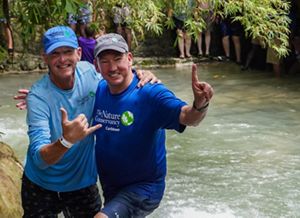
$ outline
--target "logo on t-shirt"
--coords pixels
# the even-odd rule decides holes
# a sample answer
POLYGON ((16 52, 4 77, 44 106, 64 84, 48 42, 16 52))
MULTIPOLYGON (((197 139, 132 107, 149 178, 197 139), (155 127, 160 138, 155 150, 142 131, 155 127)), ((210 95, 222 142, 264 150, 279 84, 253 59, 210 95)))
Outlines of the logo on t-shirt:
POLYGON ((90 97, 94 97, 95 96, 95 92, 91 91, 90 90, 89 95, 90 97))
POLYGON ((122 113, 121 118, 121 123, 125 126, 130 126, 134 121, 134 117, 133 113, 129 111, 126 111, 122 113))

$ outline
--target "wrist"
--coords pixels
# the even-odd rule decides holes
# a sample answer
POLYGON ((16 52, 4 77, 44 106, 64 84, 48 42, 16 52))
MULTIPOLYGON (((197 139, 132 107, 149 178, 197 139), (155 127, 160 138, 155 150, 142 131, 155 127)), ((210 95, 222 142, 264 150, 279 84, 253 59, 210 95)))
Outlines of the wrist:
POLYGON ((72 143, 67 140, 62 136, 59 138, 59 140, 61 144, 62 145, 67 148, 69 149, 70 148, 73 146, 73 143, 72 143))
POLYGON ((204 112, 208 109, 209 103, 208 101, 204 106, 197 108, 194 100, 193 102, 193 109, 197 110, 199 112, 204 112))

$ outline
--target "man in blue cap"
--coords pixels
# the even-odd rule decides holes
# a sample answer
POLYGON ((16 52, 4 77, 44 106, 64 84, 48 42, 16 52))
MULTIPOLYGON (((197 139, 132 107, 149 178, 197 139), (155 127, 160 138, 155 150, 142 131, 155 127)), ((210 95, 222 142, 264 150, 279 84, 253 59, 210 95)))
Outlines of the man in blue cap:
POLYGON ((22 204, 24 211, 24 217, 56 217, 62 211, 66 217, 93 217, 101 208, 101 201, 96 183, 97 179, 97 174, 95 162, 94 139, 92 133, 102 125, 90 126, 95 98, 95 93, 98 83, 102 78, 93 65, 87 62, 80 62, 82 49, 78 46, 77 38, 74 32, 70 27, 62 26, 57 26, 47 30, 43 37, 44 52, 43 57, 44 61, 48 66, 49 72, 33 85, 27 97, 27 105, 28 111, 27 116, 28 132, 30 143, 28 148, 22 181, 22 204))
POLYGON ((49 69, 49 73, 33 85, 27 99, 28 114, 27 112, 28 133, 30 140, 22 182, 22 204, 24 211, 24 217, 54 217, 62 211, 66 214, 74 215, 76 217, 92 217, 101 207, 101 201, 96 183, 97 177, 94 154, 94 139, 91 133, 100 126, 89 127, 89 123, 92 113, 92 107, 96 88, 101 76, 97 73, 92 65, 85 62, 79 62, 81 55, 81 49, 78 45, 76 36, 71 28, 63 26, 57 26, 48 30, 44 35, 43 39, 44 51, 43 58, 49 69))

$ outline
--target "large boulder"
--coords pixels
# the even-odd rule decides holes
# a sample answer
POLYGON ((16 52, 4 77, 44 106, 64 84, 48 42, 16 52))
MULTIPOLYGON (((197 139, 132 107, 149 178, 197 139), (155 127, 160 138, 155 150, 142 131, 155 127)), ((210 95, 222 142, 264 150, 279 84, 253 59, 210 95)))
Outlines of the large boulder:
POLYGON ((23 171, 23 166, 18 160, 14 153, 14 152, 10 146, 0 141, 0 218, 17 218, 22 217, 23 211, 21 205, 21 179, 23 171))

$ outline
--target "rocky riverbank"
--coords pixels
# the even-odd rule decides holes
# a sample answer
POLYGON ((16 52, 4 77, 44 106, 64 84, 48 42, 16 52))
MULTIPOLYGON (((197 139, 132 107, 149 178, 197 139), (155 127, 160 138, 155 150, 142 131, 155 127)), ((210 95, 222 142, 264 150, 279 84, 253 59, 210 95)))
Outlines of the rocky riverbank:
MULTIPOLYGON (((44 72, 47 70, 47 66, 43 62, 42 58, 36 55, 28 54, 24 55, 20 54, 15 54, 15 57, 13 61, 5 61, 0 64, 0 74, 17 74, 37 72, 44 72)), ((173 57, 134 57, 134 65, 140 68, 173 67, 178 67, 186 65, 191 65, 192 63, 207 62, 212 60, 205 58, 192 57, 184 59, 173 57)))
POLYGON ((7 218, 13 218, 22 217, 23 211, 21 205, 21 195, 20 197, 21 189, 21 179, 23 171, 23 167, 15 155, 14 152, 10 146, 0 141, 0 217, 7 218))

